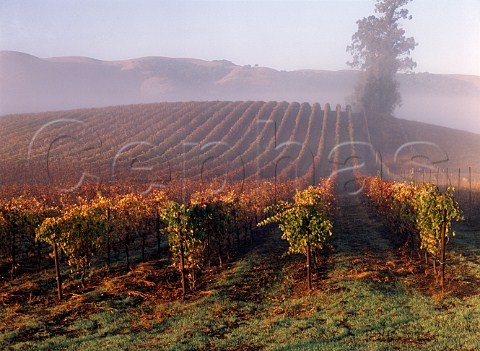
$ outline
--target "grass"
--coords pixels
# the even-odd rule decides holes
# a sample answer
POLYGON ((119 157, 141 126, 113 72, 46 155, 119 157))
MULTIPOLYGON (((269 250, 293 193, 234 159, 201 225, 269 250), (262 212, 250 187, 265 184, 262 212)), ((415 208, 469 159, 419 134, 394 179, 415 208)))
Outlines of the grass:
POLYGON ((480 350, 480 268, 478 234, 461 225, 448 253, 453 267, 447 266, 448 283, 444 297, 438 294, 439 288, 430 289, 432 278, 420 267, 408 262, 395 251, 383 232, 382 226, 371 217, 362 206, 350 206, 340 209, 337 215, 334 249, 326 254, 314 278, 314 292, 305 293, 303 256, 284 256, 287 247, 277 233, 271 233, 251 251, 240 259, 206 275, 199 291, 183 300, 176 297, 175 285, 158 291, 154 273, 162 269, 155 263, 139 266, 130 272, 105 280, 81 295, 70 294, 67 300, 58 305, 52 302, 55 284, 47 285, 44 273, 16 282, 17 289, 25 288, 24 294, 15 298, 14 289, 6 283, 1 292, 10 292, 9 298, 4 297, 0 315, 0 349, 8 350, 259 350, 480 350), (51 291, 50 301, 29 296, 28 291, 46 291, 51 291))

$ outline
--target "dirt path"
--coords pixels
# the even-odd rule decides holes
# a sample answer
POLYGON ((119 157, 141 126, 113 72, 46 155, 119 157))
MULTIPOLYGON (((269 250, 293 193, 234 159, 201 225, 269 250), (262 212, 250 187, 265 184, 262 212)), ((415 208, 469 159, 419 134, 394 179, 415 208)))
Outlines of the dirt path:
POLYGON ((334 277, 339 276, 338 269, 345 271, 340 276, 356 279, 368 279, 378 283, 393 282, 405 276, 409 269, 402 261, 400 255, 398 255, 391 239, 389 239, 381 222, 375 218, 362 201, 361 195, 351 195, 342 189, 342 182, 337 185, 337 208, 335 212, 335 218, 333 238, 333 243, 335 248, 334 261, 334 267, 330 275, 334 277))
MULTIPOLYGON (((338 208, 336 208, 333 241, 335 248, 335 253, 329 275, 333 281, 341 279, 366 279, 375 284, 382 289, 392 288, 394 282, 401 281, 406 289, 412 288, 426 295, 436 295, 440 293, 441 289, 430 264, 425 266, 423 259, 418 255, 409 256, 406 251, 401 250, 398 246, 400 242, 393 231, 390 232, 362 201, 361 194, 353 196, 342 190, 340 181, 338 185, 337 202, 338 208)), ((478 277, 478 265, 479 239, 478 232, 466 230, 466 226, 456 225, 457 234, 447 248, 446 284, 445 291, 450 296, 464 297, 477 294, 480 281, 478 277)))

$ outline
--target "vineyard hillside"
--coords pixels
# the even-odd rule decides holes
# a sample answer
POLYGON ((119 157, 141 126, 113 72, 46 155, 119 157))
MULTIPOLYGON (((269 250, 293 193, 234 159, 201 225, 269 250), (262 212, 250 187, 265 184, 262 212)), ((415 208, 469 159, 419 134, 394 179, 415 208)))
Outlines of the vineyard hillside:
POLYGON ((207 101, 129 105, 7 116, 0 118, 0 347, 4 350, 254 350, 358 349, 363 350, 479 350, 480 263, 480 180, 480 135, 394 118, 380 118, 357 113, 348 106, 278 101, 207 101))
POLYGON ((0 179, 4 184, 43 183, 70 188, 81 182, 123 182, 160 185, 183 177, 195 180, 234 180, 264 178, 282 180, 297 178, 310 184, 353 165, 352 156, 360 160, 356 167, 362 166, 362 173, 374 175, 381 170, 391 178, 416 168, 429 173, 448 170, 465 172, 470 166, 475 174, 480 172, 478 153, 480 149, 480 135, 396 118, 373 120, 339 105, 335 106, 305 103, 249 101, 213 101, 209 102, 179 102, 132 105, 6 116, 1 119, 0 139, 1 161, 0 179), (335 159, 336 151, 340 151, 341 159, 335 159), (351 153, 353 143, 356 154, 351 153))

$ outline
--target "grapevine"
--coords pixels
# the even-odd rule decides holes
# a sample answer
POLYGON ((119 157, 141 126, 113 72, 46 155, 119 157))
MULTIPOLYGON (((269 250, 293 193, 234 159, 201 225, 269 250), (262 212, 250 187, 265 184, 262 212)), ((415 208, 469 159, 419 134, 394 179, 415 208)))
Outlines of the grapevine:
POLYGON ((281 238, 289 242, 289 253, 300 253, 306 255, 307 279, 308 290, 311 290, 311 275, 310 266, 312 250, 320 250, 324 248, 328 239, 332 234, 332 228, 333 226, 331 218, 332 212, 331 208, 333 201, 333 181, 330 179, 323 180, 322 186, 311 186, 304 190, 296 193, 292 202, 282 201, 275 205, 268 206, 265 211, 273 214, 257 225, 261 226, 273 223, 278 223, 280 229, 283 233, 281 238))
POLYGON ((442 194, 436 185, 428 183, 421 183, 417 185, 412 183, 384 181, 377 177, 367 177, 361 180, 364 184, 365 194, 367 199, 392 228, 402 235, 407 237, 407 242, 411 243, 414 249, 417 248, 434 257, 434 271, 435 269, 435 262, 440 260, 442 235, 447 239, 455 234, 452 230, 452 221, 459 221, 464 219, 458 203, 454 197, 454 190, 451 186, 442 194))

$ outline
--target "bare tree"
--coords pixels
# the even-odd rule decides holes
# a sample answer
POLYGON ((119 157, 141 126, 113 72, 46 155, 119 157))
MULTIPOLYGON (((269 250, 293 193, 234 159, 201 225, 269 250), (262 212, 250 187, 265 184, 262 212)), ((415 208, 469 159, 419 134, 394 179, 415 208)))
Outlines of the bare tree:
POLYGON ((398 88, 398 83, 395 78, 396 73, 400 71, 407 72, 416 67, 416 63, 409 57, 411 52, 417 44, 413 37, 405 38, 405 29, 402 29, 399 23, 402 19, 411 20, 408 9, 402 8, 413 0, 376 0, 375 9, 375 14, 357 21, 358 30, 352 37, 352 44, 347 47, 347 52, 351 53, 353 60, 347 63, 350 67, 360 69, 362 73, 355 89, 354 98, 356 103, 369 115, 391 115, 397 106, 401 105, 401 98, 398 88))

